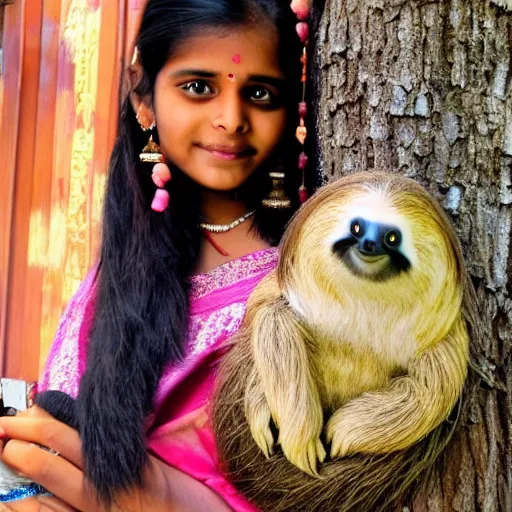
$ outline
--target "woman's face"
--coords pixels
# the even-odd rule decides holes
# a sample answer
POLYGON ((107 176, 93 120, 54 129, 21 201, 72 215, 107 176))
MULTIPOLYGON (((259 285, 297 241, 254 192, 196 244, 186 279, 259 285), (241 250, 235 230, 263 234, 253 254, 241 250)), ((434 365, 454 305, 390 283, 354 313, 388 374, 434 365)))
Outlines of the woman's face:
POLYGON ((286 120, 286 113, 283 98, 286 93, 284 75, 278 63, 276 29, 259 25, 234 28, 221 33, 205 30, 204 35, 192 36, 179 47, 159 73, 156 80, 153 103, 161 149, 166 158, 201 186, 218 191, 228 191, 240 187, 248 178, 271 154, 282 137, 286 120))

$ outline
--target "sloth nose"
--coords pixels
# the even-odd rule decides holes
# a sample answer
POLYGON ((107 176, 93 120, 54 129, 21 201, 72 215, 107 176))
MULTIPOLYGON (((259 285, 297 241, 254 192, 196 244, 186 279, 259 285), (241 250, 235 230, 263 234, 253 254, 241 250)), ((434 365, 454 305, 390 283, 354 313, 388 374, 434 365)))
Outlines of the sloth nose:
POLYGON ((366 238, 363 238, 365 239, 361 240, 360 245, 365 252, 370 253, 376 253, 378 250, 377 241, 366 238))
POLYGON ((374 237, 370 234, 362 236, 359 241, 358 248, 360 252, 367 255, 376 256, 386 254, 387 252, 380 238, 374 237))

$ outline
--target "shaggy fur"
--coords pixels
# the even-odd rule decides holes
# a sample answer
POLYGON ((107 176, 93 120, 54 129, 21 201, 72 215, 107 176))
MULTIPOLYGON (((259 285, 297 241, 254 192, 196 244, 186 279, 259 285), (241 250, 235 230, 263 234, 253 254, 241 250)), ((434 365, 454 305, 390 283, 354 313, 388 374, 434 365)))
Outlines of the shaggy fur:
POLYGON ((244 325, 221 365, 213 413, 213 422, 221 459, 234 484, 264 511, 365 511, 386 510, 416 490, 418 480, 426 477, 453 434, 457 424, 469 358, 469 334, 475 318, 475 302, 457 238, 439 205, 416 183, 402 177, 380 173, 362 173, 349 176, 322 189, 293 219, 283 239, 279 268, 259 285, 250 299, 244 325), (402 236, 401 255, 411 265, 397 274, 384 271, 392 258, 370 263, 363 276, 355 274, 333 248, 345 235, 353 218, 366 218, 399 228, 402 236), (377 267, 390 277, 382 280, 371 278, 377 267))

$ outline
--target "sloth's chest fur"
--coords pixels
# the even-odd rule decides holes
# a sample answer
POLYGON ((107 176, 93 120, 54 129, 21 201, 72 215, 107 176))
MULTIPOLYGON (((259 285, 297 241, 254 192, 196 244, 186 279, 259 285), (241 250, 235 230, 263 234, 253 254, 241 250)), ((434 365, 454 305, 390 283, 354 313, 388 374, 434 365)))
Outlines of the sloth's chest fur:
POLYGON ((370 350, 364 351, 355 351, 351 345, 335 342, 328 342, 324 340, 316 353, 312 357, 312 363, 316 370, 320 395, 325 409, 336 409, 353 398, 365 392, 385 389, 392 378, 405 372, 404 368, 390 362, 383 361, 376 353, 370 350))
POLYGON ((301 295, 290 293, 288 301, 302 323, 308 327, 318 348, 319 353, 329 353, 332 358, 338 360, 352 357, 355 364, 366 361, 370 364, 374 361, 377 366, 381 365, 392 368, 407 367, 412 358, 416 355, 419 344, 417 339, 418 325, 424 325, 429 316, 424 305, 418 302, 415 306, 406 308, 401 304, 383 297, 364 300, 354 298, 349 294, 345 295, 343 304, 321 295, 311 294, 302 300, 301 295))
POLYGON ((346 303, 346 309, 340 310, 339 304, 331 308, 324 301, 323 308, 308 312, 308 318, 314 318, 315 322, 308 322, 308 326, 313 335, 314 347, 310 354, 311 362, 318 378, 321 396, 325 402, 324 406, 336 408, 351 399, 365 392, 385 389, 392 378, 405 373, 410 362, 417 354, 418 342, 415 332, 419 311, 411 311, 407 316, 398 310, 379 308, 371 304, 358 304, 356 308, 346 303))

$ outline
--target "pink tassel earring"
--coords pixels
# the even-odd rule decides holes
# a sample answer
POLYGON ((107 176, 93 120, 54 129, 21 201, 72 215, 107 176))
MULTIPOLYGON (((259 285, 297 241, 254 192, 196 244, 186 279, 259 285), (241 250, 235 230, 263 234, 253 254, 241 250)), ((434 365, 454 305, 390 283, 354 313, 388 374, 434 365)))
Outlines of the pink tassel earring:
MULTIPOLYGON (((151 206, 152 209, 157 212, 163 212, 168 207, 170 199, 168 191, 164 188, 166 183, 171 180, 171 175, 169 167, 164 162, 164 158, 160 151, 160 147, 154 142, 151 136, 149 141, 139 156, 141 162, 150 163, 155 163, 152 170, 152 179, 154 183, 158 188, 155 193, 151 206)), ((145 131, 142 125, 140 126, 145 131)))
POLYGON ((170 196, 168 191, 164 189, 166 183, 171 180, 171 174, 168 166, 164 163, 158 163, 153 167, 152 174, 152 179, 156 186, 158 187, 151 205, 152 210, 158 212, 162 212, 166 210, 170 201, 170 196))
POLYGON ((307 135, 307 129, 305 125, 305 119, 307 115, 307 104, 305 100, 306 94, 307 66, 307 50, 309 34, 309 26, 306 21, 309 15, 310 7, 310 0, 292 0, 291 4, 291 8, 297 17, 299 21, 296 26, 296 30, 299 37, 304 46, 301 58, 302 68, 302 72, 301 81, 303 85, 302 94, 302 100, 299 104, 298 108, 299 118, 299 125, 296 130, 296 137, 302 147, 302 151, 299 156, 298 163, 298 167, 302 175, 302 181, 299 190, 299 196, 301 203, 305 202, 308 196, 305 184, 305 171, 308 161, 308 157, 305 152, 304 146, 307 135))

